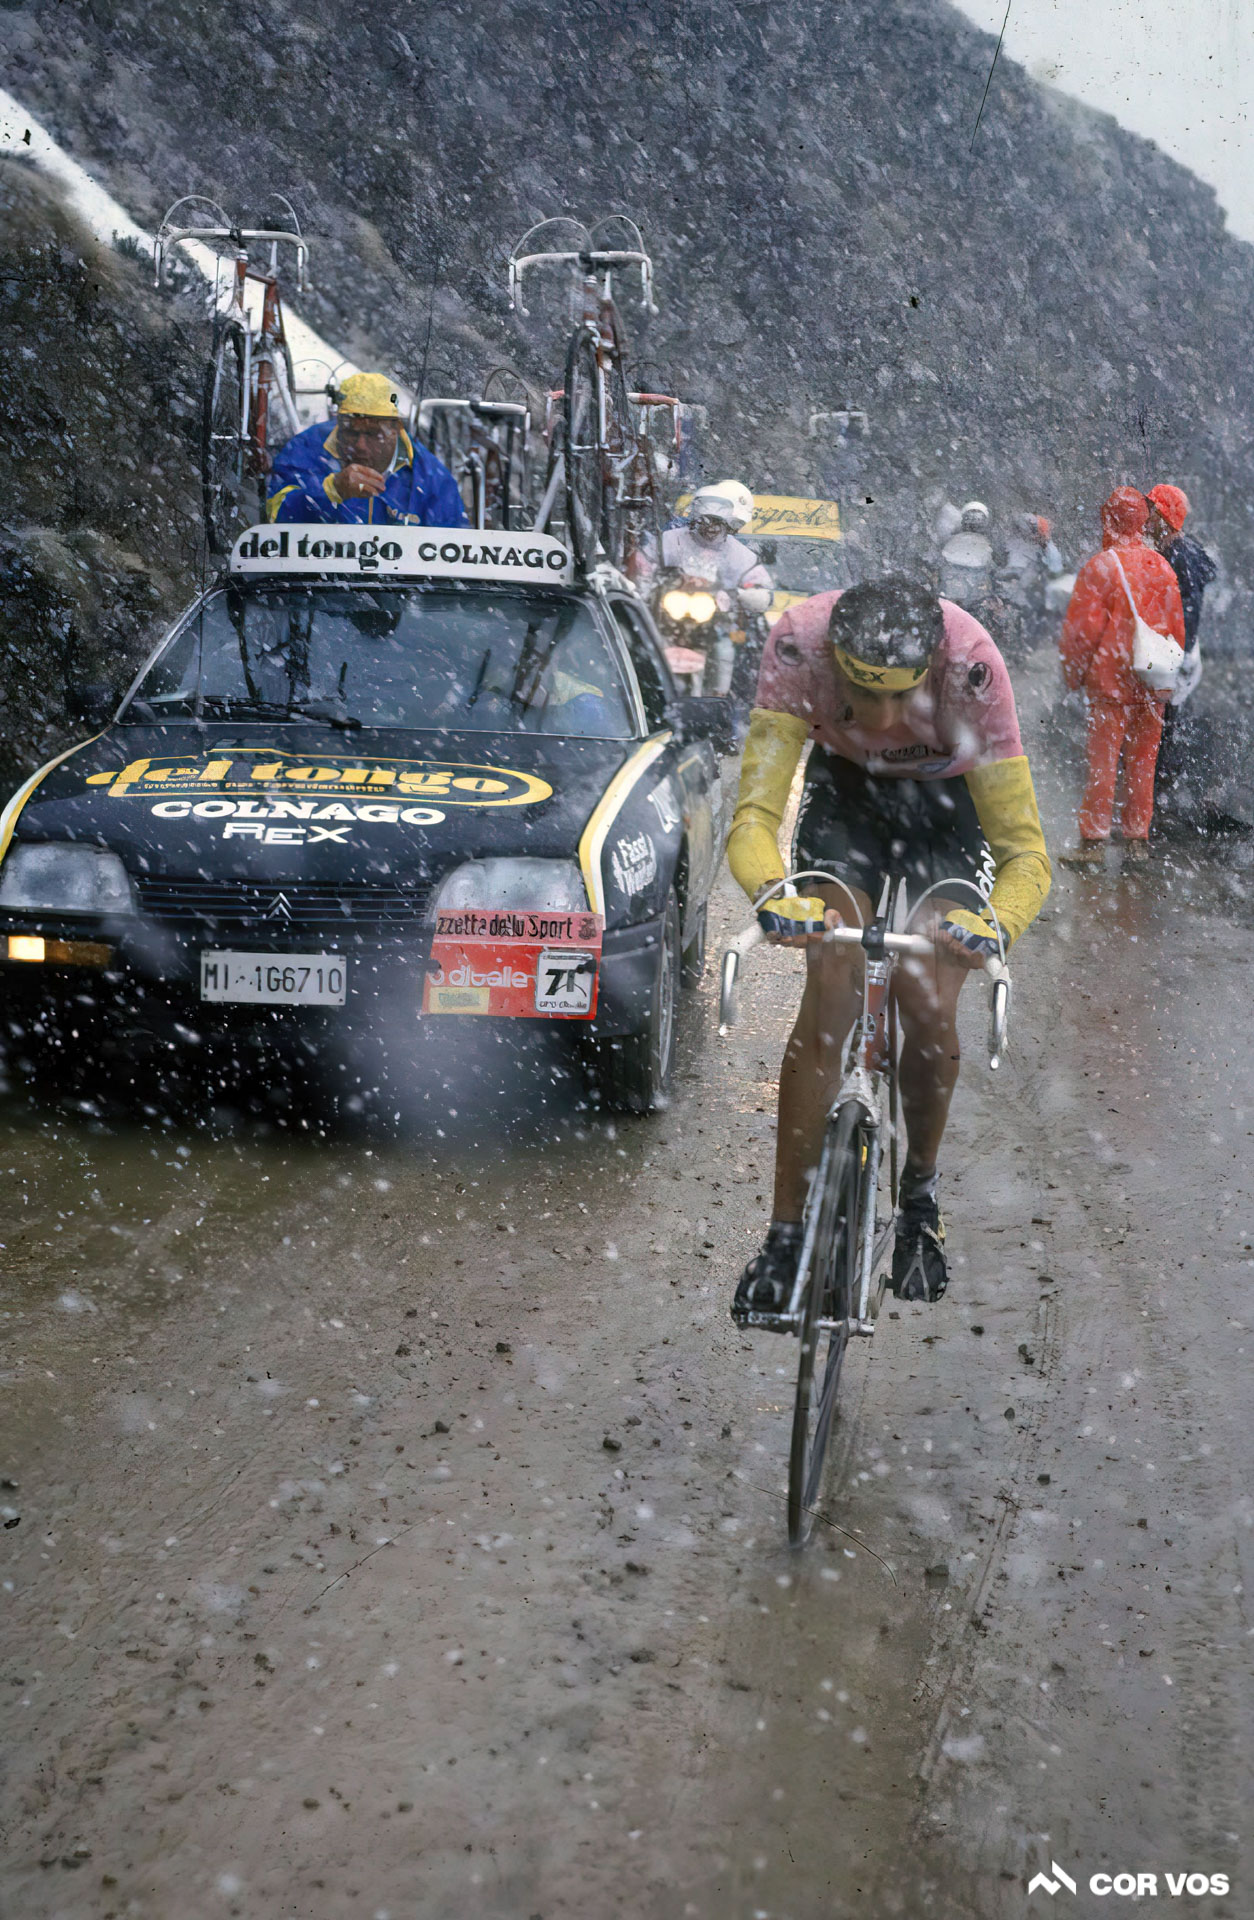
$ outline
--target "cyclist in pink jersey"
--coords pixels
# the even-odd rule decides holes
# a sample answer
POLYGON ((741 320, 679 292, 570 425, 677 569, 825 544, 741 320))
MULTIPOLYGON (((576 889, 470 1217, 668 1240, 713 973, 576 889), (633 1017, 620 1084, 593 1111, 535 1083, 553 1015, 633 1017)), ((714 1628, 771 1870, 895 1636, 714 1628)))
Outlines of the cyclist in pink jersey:
MULTIPOLYGON (((992 640, 973 616, 908 579, 894 578, 817 596, 788 610, 772 629, 763 658, 728 851, 732 871, 755 903, 787 872, 777 840, 797 763, 810 744, 791 869, 822 869, 846 883, 869 920, 887 874, 904 874, 912 901, 937 880, 956 877, 974 882, 989 904, 982 908, 960 889, 933 899, 936 967, 900 966, 893 980, 903 1037, 899 1079, 908 1145, 893 1261, 892 1288, 903 1299, 936 1300, 948 1280, 937 1194, 937 1159, 959 1063, 955 1010, 965 974, 997 949, 991 908, 1010 943, 1030 924, 1049 889, 1050 869, 1007 670, 992 640)), ((822 944, 822 933, 848 903, 839 889, 816 886, 811 896, 765 900, 758 915, 771 940, 807 948, 807 984, 781 1069, 773 1218, 765 1244, 741 1277, 732 1312, 781 1310, 795 1277, 805 1196, 848 1032, 861 1004, 861 953, 822 944)))
POLYGON ((863 665, 856 684, 833 657, 832 616, 841 592, 826 592, 791 607, 773 627, 763 657, 756 698, 757 708, 784 713, 808 723, 808 736, 828 751, 883 777, 905 774, 917 779, 953 778, 983 764, 1019 757, 1023 753, 1010 677, 995 644, 974 616, 952 602, 937 602, 944 625, 924 673, 887 711, 869 710, 865 692, 876 691, 873 667, 863 665))

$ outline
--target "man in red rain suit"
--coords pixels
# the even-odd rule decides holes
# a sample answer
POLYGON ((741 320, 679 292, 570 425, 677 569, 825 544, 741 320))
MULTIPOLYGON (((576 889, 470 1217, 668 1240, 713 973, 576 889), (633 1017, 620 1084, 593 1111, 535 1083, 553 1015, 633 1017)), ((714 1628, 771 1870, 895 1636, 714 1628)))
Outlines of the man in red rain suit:
POLYGON ((1101 506, 1103 550, 1081 568, 1064 619, 1059 648, 1067 687, 1084 690, 1089 710, 1088 779, 1079 815, 1080 845, 1061 856, 1070 865, 1101 864, 1111 832, 1116 785, 1122 755, 1124 772, 1122 827, 1126 859, 1145 860, 1153 806, 1154 776, 1166 695, 1149 691, 1133 674, 1134 618, 1119 570, 1120 564, 1140 617, 1150 626, 1184 645, 1183 615, 1179 586, 1169 562, 1142 541, 1149 511, 1145 497, 1133 487, 1119 487, 1101 506))

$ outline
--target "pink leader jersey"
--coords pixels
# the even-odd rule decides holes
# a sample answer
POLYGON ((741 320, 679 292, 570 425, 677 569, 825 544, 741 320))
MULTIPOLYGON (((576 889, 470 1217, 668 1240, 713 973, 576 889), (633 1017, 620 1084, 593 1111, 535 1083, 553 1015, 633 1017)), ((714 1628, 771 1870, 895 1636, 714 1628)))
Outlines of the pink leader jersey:
POLYGON ((870 733, 853 724, 853 710, 848 701, 849 684, 837 664, 828 631, 831 610, 840 592, 821 593, 789 608, 772 628, 763 653, 755 705, 805 720, 816 743, 876 775, 927 779, 957 777, 978 766, 1018 757, 1023 754, 1012 687, 1004 661, 988 633, 973 616, 952 602, 941 600, 945 626, 926 677, 901 701, 902 719, 889 730, 870 733))

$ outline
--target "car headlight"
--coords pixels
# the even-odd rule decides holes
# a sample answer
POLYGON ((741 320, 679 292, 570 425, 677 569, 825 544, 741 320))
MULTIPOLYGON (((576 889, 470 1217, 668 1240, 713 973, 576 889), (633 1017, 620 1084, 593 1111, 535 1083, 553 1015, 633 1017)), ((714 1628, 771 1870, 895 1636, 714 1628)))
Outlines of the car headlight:
POLYGON ((116 854, 91 847, 57 843, 27 844, 12 846, 0 869, 0 910, 96 915, 134 912, 134 902, 130 880, 123 862, 116 854))
POLYGON ((436 891, 428 908, 427 918, 432 921, 438 911, 489 908, 572 912, 587 910, 587 894, 579 867, 572 861, 525 857, 472 860, 452 870, 436 891))

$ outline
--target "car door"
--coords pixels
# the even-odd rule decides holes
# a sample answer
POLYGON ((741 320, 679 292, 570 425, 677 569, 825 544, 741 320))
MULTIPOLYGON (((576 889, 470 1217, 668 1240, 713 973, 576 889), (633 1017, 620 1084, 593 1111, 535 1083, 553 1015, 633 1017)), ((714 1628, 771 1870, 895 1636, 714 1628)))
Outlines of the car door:
MULTIPOLYGON (((690 907, 698 911, 708 897, 722 850, 722 803, 719 761, 709 740, 693 739, 672 746, 674 758, 669 771, 682 819, 688 851, 690 882, 688 892, 690 907)), ((612 595, 609 601, 611 612, 625 640, 634 665, 651 731, 667 725, 676 691, 656 629, 644 607, 623 595, 612 595)))

